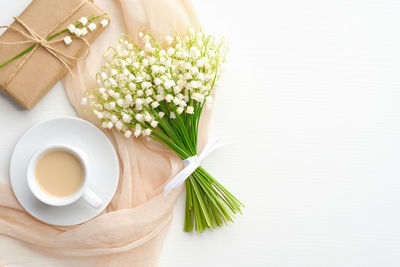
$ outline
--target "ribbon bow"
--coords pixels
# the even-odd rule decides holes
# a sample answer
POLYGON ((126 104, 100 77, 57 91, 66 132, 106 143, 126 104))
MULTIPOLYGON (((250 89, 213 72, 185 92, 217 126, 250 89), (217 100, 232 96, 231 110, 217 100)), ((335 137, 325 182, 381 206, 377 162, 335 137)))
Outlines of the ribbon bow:
POLYGON ((183 160, 184 165, 184 169, 179 172, 164 188, 164 196, 167 196, 173 189, 177 188, 199 167, 206 156, 218 148, 226 145, 226 142, 224 142, 219 138, 213 138, 209 140, 200 154, 201 155, 196 155, 183 160))

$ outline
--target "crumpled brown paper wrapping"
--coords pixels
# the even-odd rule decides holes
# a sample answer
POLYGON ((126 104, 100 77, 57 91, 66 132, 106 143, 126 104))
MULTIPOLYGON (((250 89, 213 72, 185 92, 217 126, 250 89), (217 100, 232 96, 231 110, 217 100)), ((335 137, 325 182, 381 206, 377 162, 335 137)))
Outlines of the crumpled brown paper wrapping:
MULTIPOLYGON (((63 77, 68 72, 67 67, 63 64, 55 57, 42 47, 39 47, 12 62, 0 69, 0 87, 20 104, 25 108, 29 109, 35 106, 38 101, 53 87, 55 83, 63 77)), ((82 16, 97 16, 105 13, 91 1, 85 0, 33 0, 29 6, 25 9, 19 17, 22 21, 38 34, 45 38, 64 29, 70 24, 75 24, 82 16), (85 2, 78 10, 74 11, 82 2, 85 2), (60 24, 55 30, 51 29, 60 24)), ((62 42, 51 44, 54 48, 64 51, 66 55, 78 58, 87 50, 87 46, 83 40, 73 39, 73 42, 67 46, 62 42)), ((0 65, 4 62, 23 51, 32 45, 32 43, 24 44, 0 44, 0 65)), ((0 38, 1 42, 15 42, 26 41, 26 37, 14 30, 8 29, 0 38)), ((93 32, 89 32, 84 38, 90 43, 94 41, 104 29, 98 26, 93 32)), ((25 31, 22 26, 14 22, 11 26, 25 31)), ((66 37, 68 33, 65 33, 56 37, 51 40, 55 40, 66 37)))

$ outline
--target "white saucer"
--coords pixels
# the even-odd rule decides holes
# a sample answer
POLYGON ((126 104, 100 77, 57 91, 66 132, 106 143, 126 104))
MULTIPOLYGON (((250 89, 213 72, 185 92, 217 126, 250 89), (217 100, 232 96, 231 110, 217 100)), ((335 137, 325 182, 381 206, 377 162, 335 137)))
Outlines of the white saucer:
POLYGON ((84 222, 98 215, 110 202, 117 188, 119 177, 119 167, 118 158, 112 144, 106 136, 97 128, 88 122, 78 118, 72 117, 62 117, 45 121, 38 124, 29 129, 21 138, 17 144, 12 155, 10 165, 10 182, 15 195, 17 199, 27 212, 37 219, 49 224, 64 226, 79 224, 84 222), (81 199, 67 206, 61 207, 48 206, 37 199, 31 192, 28 187, 26 173, 26 169, 31 156, 39 149, 50 143, 65 143, 75 147, 81 148, 86 154, 93 168, 92 172, 95 178, 89 180, 89 186, 104 202, 103 206, 99 209, 95 209, 89 206, 85 201, 81 199))

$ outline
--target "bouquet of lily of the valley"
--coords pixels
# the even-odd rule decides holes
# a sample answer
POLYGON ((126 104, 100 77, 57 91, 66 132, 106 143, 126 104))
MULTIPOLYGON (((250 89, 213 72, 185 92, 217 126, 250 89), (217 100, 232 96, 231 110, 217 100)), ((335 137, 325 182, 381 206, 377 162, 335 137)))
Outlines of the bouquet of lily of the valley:
POLYGON ((127 138, 132 137, 147 136, 166 146, 176 153, 185 163, 185 169, 174 178, 165 188, 165 194, 186 181, 186 209, 184 230, 190 232, 195 228, 198 232, 222 226, 233 220, 234 215, 241 212, 242 204, 207 172, 200 166, 200 162, 206 150, 211 150, 219 142, 209 142, 198 157, 197 145, 199 121, 204 108, 211 108, 213 101, 211 94, 220 75, 220 71, 225 59, 225 46, 223 40, 217 42, 213 36, 207 36, 203 33, 190 28, 185 36, 177 34, 173 37, 168 36, 161 42, 156 40, 147 33, 139 33, 140 44, 136 44, 126 35, 122 36, 118 45, 109 48, 105 53, 106 63, 101 67, 101 71, 97 76, 99 87, 88 93, 83 100, 84 104, 88 101, 94 113, 102 123, 102 127, 110 129, 114 127, 121 131, 127 138))

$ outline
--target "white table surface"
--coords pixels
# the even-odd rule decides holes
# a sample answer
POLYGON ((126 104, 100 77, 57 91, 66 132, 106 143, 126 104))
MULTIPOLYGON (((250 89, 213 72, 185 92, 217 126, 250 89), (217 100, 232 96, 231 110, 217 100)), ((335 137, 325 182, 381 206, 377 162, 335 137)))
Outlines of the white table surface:
MULTIPOLYGON (((294 0, 268 1, 195 0, 194 4, 206 32, 226 35, 231 48, 224 78, 219 89, 212 129, 216 135, 236 141, 235 145, 221 149, 205 160, 204 166, 246 204, 245 214, 227 228, 200 235, 183 233, 184 195, 179 200, 175 209, 175 216, 160 259, 160 267, 201 266, 219 266, 318 267, 322 266, 399 267, 400 263, 400 20, 400 2, 392 0, 340 0, 332 1, 310 0, 298 1, 294 0)), ((4 97, 0 97, 0 179, 8 182, 8 164, 13 147, 24 130, 40 120, 60 115, 74 115, 61 85, 57 85, 32 111, 22 111, 4 97)), ((2 1, 0 11, 0 25, 9 25, 12 16, 21 12, 29 0, 2 1)))

